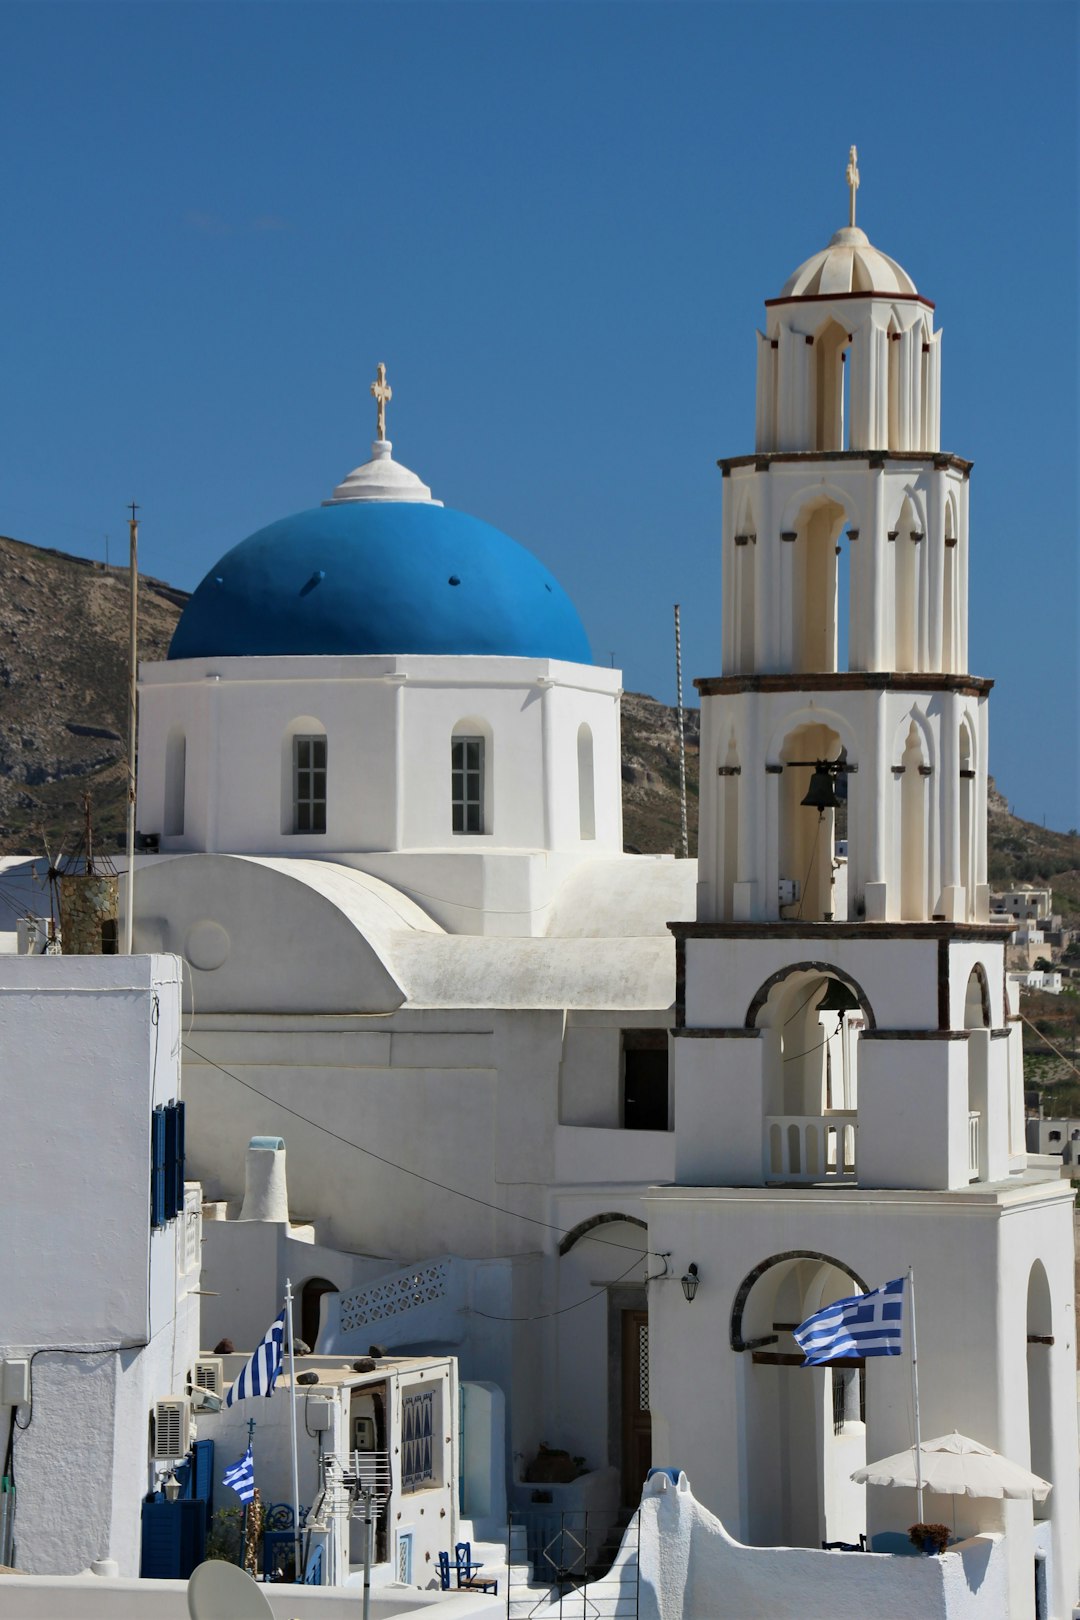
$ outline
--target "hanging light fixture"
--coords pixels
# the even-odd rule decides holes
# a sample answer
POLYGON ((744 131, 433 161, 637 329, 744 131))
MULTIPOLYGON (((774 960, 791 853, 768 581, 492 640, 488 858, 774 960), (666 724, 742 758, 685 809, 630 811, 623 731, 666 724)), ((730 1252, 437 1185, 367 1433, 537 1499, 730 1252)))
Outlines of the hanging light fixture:
POLYGON ((691 1263, 681 1279, 682 1288, 687 1302, 692 1302, 696 1295, 699 1284, 698 1267, 696 1263, 691 1263))
POLYGON ((800 802, 802 806, 816 809, 821 815, 825 810, 839 808, 842 802, 836 795, 834 783, 835 767, 832 762, 820 760, 816 762, 806 795, 800 802))

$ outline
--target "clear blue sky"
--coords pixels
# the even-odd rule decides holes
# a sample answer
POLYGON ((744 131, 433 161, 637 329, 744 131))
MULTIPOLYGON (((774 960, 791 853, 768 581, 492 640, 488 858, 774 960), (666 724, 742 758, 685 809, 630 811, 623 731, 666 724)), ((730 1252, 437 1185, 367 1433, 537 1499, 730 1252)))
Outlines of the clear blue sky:
POLYGON ((682 601, 687 676, 719 672, 718 458, 753 449, 754 329, 790 271, 847 221, 843 168, 853 140, 860 154, 859 222, 937 304, 944 345, 943 446, 973 460, 972 668, 998 680, 991 702, 991 770, 1022 815, 1077 826, 1077 9, 1070 3, 722 3, 146 4, 0 4, 4 202, 0 532, 87 555, 123 555, 125 501, 141 501, 146 569, 191 588, 224 550, 268 521, 319 502, 367 452, 373 425, 368 386, 380 359, 390 367, 394 450, 446 502, 485 517, 539 553, 577 601, 599 662, 613 654, 631 688, 674 699, 671 603, 682 601))

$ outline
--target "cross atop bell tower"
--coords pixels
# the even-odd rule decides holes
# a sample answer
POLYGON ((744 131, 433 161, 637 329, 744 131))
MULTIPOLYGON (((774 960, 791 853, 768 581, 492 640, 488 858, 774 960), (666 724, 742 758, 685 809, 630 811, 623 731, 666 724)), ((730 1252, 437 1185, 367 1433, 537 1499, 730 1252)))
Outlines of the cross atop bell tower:
POLYGON ((850 193, 849 227, 854 229, 856 222, 856 194, 860 184, 860 178, 857 163, 857 146, 851 145, 849 152, 849 158, 846 173, 846 178, 850 193))

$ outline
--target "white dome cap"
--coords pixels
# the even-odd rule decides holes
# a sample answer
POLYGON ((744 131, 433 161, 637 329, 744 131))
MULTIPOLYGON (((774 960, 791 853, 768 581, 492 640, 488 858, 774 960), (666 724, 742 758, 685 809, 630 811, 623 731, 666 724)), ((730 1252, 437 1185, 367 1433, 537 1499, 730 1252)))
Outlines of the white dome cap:
POLYGON ((781 299, 815 296, 842 296, 853 293, 878 293, 884 296, 899 294, 916 295, 917 289, 911 278, 898 263, 873 246, 861 228, 849 225, 835 232, 827 247, 802 263, 787 281, 779 295, 781 299))

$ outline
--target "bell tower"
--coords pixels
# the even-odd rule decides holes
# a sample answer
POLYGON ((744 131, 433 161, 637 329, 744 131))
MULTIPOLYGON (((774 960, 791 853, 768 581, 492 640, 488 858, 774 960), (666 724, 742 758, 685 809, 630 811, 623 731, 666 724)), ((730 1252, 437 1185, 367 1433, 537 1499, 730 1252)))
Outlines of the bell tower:
POLYGON ((988 681, 967 670, 968 460, 939 447, 940 341, 932 304, 854 222, 859 167, 851 150, 848 222, 770 298, 758 341, 756 449, 723 459, 721 674, 697 681, 702 706, 698 918, 675 925, 678 987, 673 1045, 675 1180, 648 1193, 650 1248, 698 1268, 701 1283, 692 1308, 659 1287, 650 1293, 655 1463, 681 1466, 736 1539, 767 1547, 852 1542, 916 1515, 850 1481, 856 1466, 910 1446, 906 1363, 805 1371, 790 1329, 825 1304, 913 1271, 919 1280, 924 1436, 960 1429, 1062 1484, 1057 1505, 965 1508, 967 1530, 1008 1532, 1011 1615, 1028 1615, 1033 1559, 1048 1550, 1059 1613, 1075 1596, 1077 1517, 1071 1193, 1026 1153, 1021 1029, 1006 989, 1003 928, 989 921, 986 858, 988 681))
MULTIPOLYGON (((968 461, 939 449, 940 331, 934 330, 934 307, 903 269, 851 223, 789 277, 778 298, 767 300, 765 331, 758 333, 757 450, 723 461, 721 677, 700 681, 704 754, 713 765, 702 777, 699 916, 702 921, 985 921, 989 913, 986 879, 986 698, 992 683, 967 672, 968 461), (815 767, 831 777, 835 803, 805 802, 815 767)), ((853 221, 858 175, 853 151, 848 171, 853 221)))

